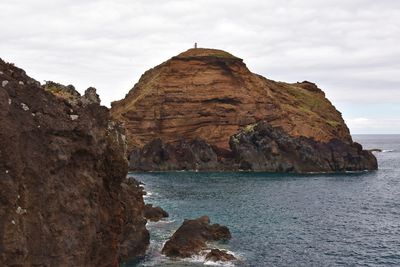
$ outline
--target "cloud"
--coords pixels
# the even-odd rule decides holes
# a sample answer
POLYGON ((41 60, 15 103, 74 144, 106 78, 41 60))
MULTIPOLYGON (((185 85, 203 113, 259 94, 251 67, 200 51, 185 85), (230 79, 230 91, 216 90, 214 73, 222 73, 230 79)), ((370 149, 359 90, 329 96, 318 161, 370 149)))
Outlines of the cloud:
MULTIPOLYGON (((223 49, 243 58, 252 71, 272 79, 291 82, 309 80, 317 83, 346 117, 365 117, 364 106, 372 107, 375 102, 386 102, 392 105, 400 105, 400 19, 400 1, 344 0, 271 0, 267 1, 211 0, 188 1, 184 0, 135 0, 99 0, 95 1, 61 0, 50 1, 40 0, 23 1, 19 0, 1 0, 0 5, 0 56, 27 70, 30 75, 39 80, 52 80, 74 85, 82 91, 89 86, 97 87, 104 104, 123 98, 144 71, 191 47, 195 41, 201 46, 223 49)), ((393 109, 387 109, 386 114, 379 111, 380 120, 390 115, 393 109)))
POLYGON ((363 133, 366 134, 377 134, 381 133, 392 134, 398 134, 397 128, 398 130, 400 126, 400 119, 373 119, 360 117, 358 118, 348 118, 344 120, 348 126, 352 131, 353 134, 363 133))

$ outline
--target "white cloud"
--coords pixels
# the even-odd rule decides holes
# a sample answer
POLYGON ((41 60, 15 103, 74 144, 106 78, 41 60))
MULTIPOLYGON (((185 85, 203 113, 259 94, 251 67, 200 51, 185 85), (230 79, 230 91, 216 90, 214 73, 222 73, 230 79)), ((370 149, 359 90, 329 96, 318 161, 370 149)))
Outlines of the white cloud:
POLYGON ((394 134, 398 133, 398 129, 400 128, 400 119, 377 119, 365 118, 359 117, 361 118, 348 118, 344 120, 353 134, 361 133, 372 134, 385 133, 390 134, 394 134))

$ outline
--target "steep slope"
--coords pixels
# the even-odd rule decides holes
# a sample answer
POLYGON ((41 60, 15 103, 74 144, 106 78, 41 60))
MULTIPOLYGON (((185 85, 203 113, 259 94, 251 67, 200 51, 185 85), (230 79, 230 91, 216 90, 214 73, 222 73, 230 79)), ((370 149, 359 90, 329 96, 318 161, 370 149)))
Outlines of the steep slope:
POLYGON ((191 140, 199 138, 211 145, 223 149, 229 149, 229 138, 241 128, 261 120, 265 120, 273 126, 279 126, 292 136, 301 136, 313 138, 317 141, 327 142, 334 138, 338 138, 344 142, 351 143, 351 137, 341 115, 325 97, 324 93, 314 84, 307 82, 291 84, 269 80, 259 75, 251 73, 241 59, 221 50, 197 48, 189 50, 174 57, 143 74, 139 81, 123 100, 112 103, 112 116, 116 119, 123 122, 127 130, 127 137, 130 150, 140 148, 158 137, 164 142, 175 142, 181 139, 191 140))
MULTIPOLYGON (((143 255, 149 242, 149 237, 143 217, 144 204, 141 189, 137 183, 126 180, 127 169, 126 150, 123 132, 117 124, 111 121, 108 109, 100 106, 94 88, 89 89, 82 98, 73 88, 63 94, 72 96, 66 98, 44 91, 38 82, 28 77, 23 70, 6 63, 0 59, 0 266, 118 266, 121 260, 143 255)), ((59 90, 65 87, 58 85, 59 90)))

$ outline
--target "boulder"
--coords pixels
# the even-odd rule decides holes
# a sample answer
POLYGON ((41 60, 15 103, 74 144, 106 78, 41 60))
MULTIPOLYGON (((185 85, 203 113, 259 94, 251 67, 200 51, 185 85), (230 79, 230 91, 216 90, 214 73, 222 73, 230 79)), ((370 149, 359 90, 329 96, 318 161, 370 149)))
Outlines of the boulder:
POLYGON ((222 226, 218 224, 210 224, 209 217, 205 216, 200 217, 200 218, 192 220, 185 220, 183 223, 173 235, 165 244, 162 250, 163 254, 169 257, 179 257, 183 258, 192 256, 198 254, 207 248, 206 242, 210 241, 227 240, 231 238, 231 235, 229 230, 226 226, 222 226))
POLYGON ((163 218, 169 217, 169 214, 159 206, 155 207, 154 208, 152 204, 146 204, 144 210, 144 217, 148 220, 155 222, 156 222, 162 219, 163 218))
POLYGON ((215 261, 213 262, 222 261, 229 261, 236 260, 236 258, 231 254, 230 254, 223 250, 216 249, 212 249, 206 256, 206 261, 215 261))

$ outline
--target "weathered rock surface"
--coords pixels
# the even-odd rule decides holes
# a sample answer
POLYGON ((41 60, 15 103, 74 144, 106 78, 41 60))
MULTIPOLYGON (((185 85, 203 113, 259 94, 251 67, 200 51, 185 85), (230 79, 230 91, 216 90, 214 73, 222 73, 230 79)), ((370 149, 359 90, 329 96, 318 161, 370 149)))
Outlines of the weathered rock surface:
POLYGON ((78 100, 80 96, 72 87, 66 88, 67 94, 61 93, 64 97, 56 96, 40 87, 38 82, 28 77, 24 71, 0 60, 0 262, 0 266, 118 266, 120 261, 143 255, 149 242, 149 235, 145 227, 143 193, 138 184, 126 179, 127 169, 123 131, 117 124, 111 121, 108 109, 95 103, 84 105, 78 100))
POLYGON ((315 141, 314 139, 303 137, 295 137, 287 134, 280 127, 273 127, 266 122, 260 122, 246 127, 230 138, 230 150, 223 150, 212 147, 202 140, 198 140, 190 142, 184 141, 164 144, 161 139, 157 139, 140 149, 133 151, 130 156, 130 169, 137 171, 160 171, 183 170, 218 171, 235 171, 242 170, 251 171, 284 172, 304 173, 309 172, 336 172, 370 170, 377 170, 377 162, 375 156, 369 151, 362 150, 362 146, 357 143, 346 143, 337 139, 333 139, 327 143, 315 141))
POLYGON ((169 214, 159 206, 153 207, 153 205, 151 204, 146 204, 145 206, 144 213, 144 217, 150 221, 156 222, 164 218, 169 217, 169 214))
POLYGON ((182 139, 189 140, 202 139, 209 145, 224 149, 229 149, 229 138, 244 127, 264 119, 273 126, 281 126, 285 132, 295 137, 302 136, 313 138, 317 141, 328 142, 336 137, 346 143, 351 143, 351 136, 340 114, 315 84, 308 82, 304 82, 291 84, 269 80, 259 75, 250 72, 241 59, 221 50, 197 48, 189 50, 145 72, 138 82, 123 100, 112 103, 112 113, 113 117, 123 122, 127 130, 127 137, 130 151, 141 147, 157 138, 162 139, 164 143, 176 142, 182 139))
POLYGON ((213 262, 221 261, 232 261, 237 259, 231 254, 230 254, 223 250, 216 249, 212 249, 206 256, 206 261, 215 261, 213 262))
POLYGON ((231 238, 231 235, 229 230, 226 226, 222 226, 218 224, 210 224, 210 220, 207 216, 203 216, 199 218, 194 220, 185 220, 183 223, 173 235, 165 244, 162 250, 163 254, 169 257, 179 257, 183 258, 198 254, 207 248, 206 242, 210 241, 227 240, 231 238))
POLYGON ((181 140, 175 143, 169 143, 165 144, 161 139, 155 139, 141 149, 134 150, 130 155, 129 159, 130 165, 130 169, 138 171, 150 171, 155 170, 160 171, 183 170, 216 170, 220 168, 220 164, 218 161, 217 156, 212 147, 202 140, 197 139, 189 141, 181 140))
POLYGON ((357 143, 346 143, 337 139, 333 139, 326 143, 318 142, 313 139, 304 137, 294 137, 287 134, 281 128, 273 127, 264 121, 252 126, 248 127, 230 138, 230 146, 235 157, 235 161, 239 169, 255 171, 284 172, 295 172, 299 173, 308 172, 340 172, 349 171, 372 170, 377 169, 377 161, 374 155, 370 151, 362 150, 362 146, 357 143))

